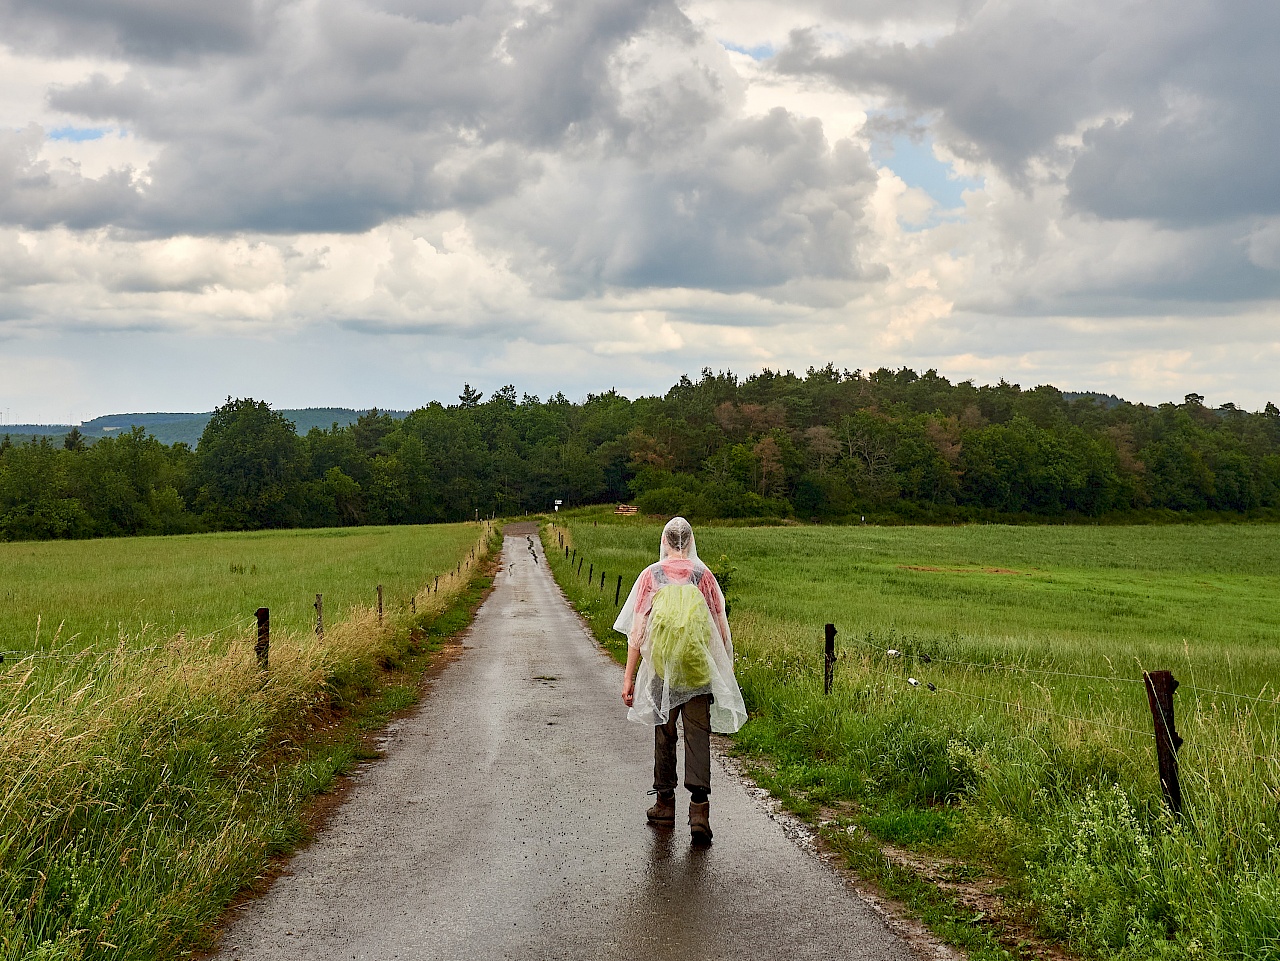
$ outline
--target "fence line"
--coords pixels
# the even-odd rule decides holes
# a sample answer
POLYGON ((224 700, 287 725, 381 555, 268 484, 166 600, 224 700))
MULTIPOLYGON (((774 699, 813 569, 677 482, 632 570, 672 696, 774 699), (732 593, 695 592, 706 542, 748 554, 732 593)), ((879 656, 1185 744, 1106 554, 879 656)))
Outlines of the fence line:
MULTIPOLYGON (((75 651, 43 650, 0 649, 0 666, 11 660, 15 663, 35 659, 59 659, 68 660, 95 656, 118 655, 131 656, 154 652, 166 649, 168 645, 154 645, 140 648, 112 648, 86 647, 75 651)), ((256 623, 256 618, 253 614, 238 617, 222 627, 196 635, 197 638, 214 637, 238 628, 244 628, 256 623)), ((492 525, 485 521, 485 534, 480 538, 467 561, 474 560, 482 542, 486 541, 492 532, 492 525)), ((455 572, 447 572, 446 577, 451 575, 455 572)), ((421 589, 413 594, 414 599, 421 589)))
POLYGON ((5 663, 11 655, 15 663, 30 659, 75 659, 88 656, 104 656, 120 653, 131 655, 157 651, 164 648, 160 646, 149 646, 151 647, 119 649, 84 648, 74 652, 58 651, 36 651, 8 650, 0 651, 0 663, 5 663))
POLYGON ((1058 676, 1118 683, 1143 684, 1142 678, 1075 673, 1066 671, 1038 668, 1000 662, 980 663, 933 656, 926 653, 917 653, 880 648, 861 638, 855 636, 854 641, 870 649, 887 656, 909 658, 925 663, 934 663, 971 668, 977 670, 1001 670, 1010 672, 1019 671, 1024 673, 1048 676, 1058 676))
MULTIPOLYGON (((111 648, 87 647, 74 651, 40 650, 0 650, 0 664, 12 655, 18 660, 50 658, 55 659, 72 659, 94 655, 122 654, 131 656, 165 649, 167 645, 153 645, 140 648, 111 648)), ((212 637, 223 634, 233 629, 254 623, 255 618, 250 615, 239 617, 224 626, 195 636, 199 638, 212 637)))
MULTIPOLYGON (((982 663, 932 656, 926 653, 918 653, 881 648, 855 635, 852 641, 885 656, 908 658, 927 664, 943 664, 980 670, 1000 670, 1008 672, 1019 672, 1044 676, 1054 676, 1114 683, 1145 684, 1144 679, 1112 675, 1100 675, 1031 667, 1000 662, 982 663)), ((1269 706, 1280 706, 1280 692, 1270 698, 1200 687, 1189 683, 1184 685, 1185 689, 1196 693, 1222 696, 1269 706)))
POLYGON ((1096 719, 1066 714, 1030 705, 1016 704, 987 696, 970 693, 942 687, 936 687, 937 691, 1000 705, 1018 711, 1031 711, 1049 716, 1105 728, 1138 736, 1144 738, 1151 738, 1155 735, 1150 731, 1140 731, 1096 719))
MULTIPOLYGON (((1000 671, 1048 677, 1060 677, 1117 684, 1145 685, 1145 679, 1111 675, 1100 675, 1033 667, 1003 662, 980 663, 880 647, 861 637, 853 636, 853 641, 870 651, 891 658, 909 658, 923 664, 937 664, 983 671, 1000 671)), ((1153 732, 1133 729, 1086 717, 1064 713, 939 686, 926 681, 927 690, 982 701, 1001 706, 1013 711, 1032 711, 1043 715, 1104 728, 1145 738, 1155 737, 1153 732)), ((1187 684, 1183 689, 1200 694, 1211 694, 1271 706, 1280 705, 1280 693, 1270 699, 1187 684)), ((865 664, 867 670, 893 680, 910 682, 917 680, 888 673, 865 664)), ((551 529, 559 534, 560 526, 552 524, 551 529)))
POLYGON ((1280 692, 1270 698, 1249 695, 1238 693, 1223 691, 1211 688, 1202 688, 1189 683, 1185 685, 1187 690, 1200 694, 1216 695, 1254 702, 1260 704, 1272 706, 1280 706, 1280 692))
POLYGON ((869 672, 899 683, 904 683, 914 688, 922 686, 931 693, 944 693, 983 701, 1002 706, 1014 712, 1031 711, 1041 714, 1058 718, 1107 728, 1143 737, 1153 737, 1152 732, 1145 732, 1090 718, 1067 714, 1047 709, 952 689, 939 686, 928 680, 922 681, 914 677, 890 673, 867 664, 861 666, 869 672))

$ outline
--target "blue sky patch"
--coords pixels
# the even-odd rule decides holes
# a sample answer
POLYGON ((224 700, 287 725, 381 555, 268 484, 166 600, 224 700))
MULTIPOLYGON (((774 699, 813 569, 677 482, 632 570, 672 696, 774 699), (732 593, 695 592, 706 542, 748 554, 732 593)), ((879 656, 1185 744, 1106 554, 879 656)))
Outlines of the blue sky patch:
POLYGON ((76 142, 81 142, 97 140, 105 136, 108 131, 103 128, 84 128, 67 126, 53 129, 48 134, 48 139, 53 140, 76 142))
POLYGON ((889 143, 873 142, 871 148, 872 159, 879 166, 888 167, 909 186, 923 189, 944 209, 953 209, 963 206, 962 191, 982 187, 982 181, 958 176, 952 167, 937 160, 932 151, 933 141, 928 136, 916 141, 905 135, 898 135, 889 143))
POLYGON ((766 43, 754 47, 748 48, 721 40, 720 43, 725 49, 746 55, 757 61, 761 61, 772 57, 776 52, 771 44, 766 43))

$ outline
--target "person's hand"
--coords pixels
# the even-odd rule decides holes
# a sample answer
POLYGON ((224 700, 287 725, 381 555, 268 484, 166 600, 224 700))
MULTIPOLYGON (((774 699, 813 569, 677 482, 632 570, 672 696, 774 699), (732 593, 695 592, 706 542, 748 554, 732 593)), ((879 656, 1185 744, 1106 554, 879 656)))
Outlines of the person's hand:
POLYGON ((622 689, 622 699, 625 705, 630 708, 634 702, 634 679, 630 677, 624 677, 622 689))

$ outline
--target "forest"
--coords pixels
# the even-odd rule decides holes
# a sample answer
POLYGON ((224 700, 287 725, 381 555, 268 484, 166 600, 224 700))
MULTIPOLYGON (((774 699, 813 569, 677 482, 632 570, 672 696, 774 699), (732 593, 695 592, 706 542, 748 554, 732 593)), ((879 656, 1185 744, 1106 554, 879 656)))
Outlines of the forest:
POLYGON ((400 418, 372 409, 352 424, 298 434, 292 421, 263 401, 230 398, 215 411, 197 444, 163 444, 140 427, 90 443, 75 429, 58 443, 45 438, 19 443, 0 438, 0 539, 21 540, 270 528, 442 522, 550 510, 557 499, 569 506, 626 500, 648 513, 731 519, 895 523, 1144 521, 1280 517, 1280 412, 1272 402, 1256 413, 1228 404, 1210 409, 1199 394, 1153 407, 1099 395, 1068 395, 1051 386, 977 385, 910 370, 847 371, 829 365, 799 374, 766 370, 745 378, 705 368, 697 380, 684 376, 663 395, 629 399, 612 390, 575 403, 559 394, 545 401, 506 386, 486 397, 466 384, 456 404, 431 403, 400 418))

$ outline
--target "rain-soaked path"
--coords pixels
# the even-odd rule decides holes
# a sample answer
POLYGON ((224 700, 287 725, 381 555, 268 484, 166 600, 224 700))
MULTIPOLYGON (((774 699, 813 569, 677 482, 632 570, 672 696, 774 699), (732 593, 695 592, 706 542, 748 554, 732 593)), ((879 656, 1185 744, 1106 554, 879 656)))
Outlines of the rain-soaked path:
POLYGON ((644 823, 652 770, 652 730, 628 723, 619 698, 620 670, 590 639, 554 584, 540 550, 531 557, 524 534, 507 529, 501 574, 466 638, 466 650, 445 669, 418 711, 392 729, 384 758, 363 771, 350 795, 315 842, 299 853, 265 895, 240 909, 220 941, 219 959, 468 959, 625 959, 629 961, 728 959, 867 959, 906 961, 913 956, 874 913, 814 859, 797 848, 733 779, 713 769, 713 847, 691 848, 684 816, 689 795, 680 790, 676 830, 655 830, 644 823))

